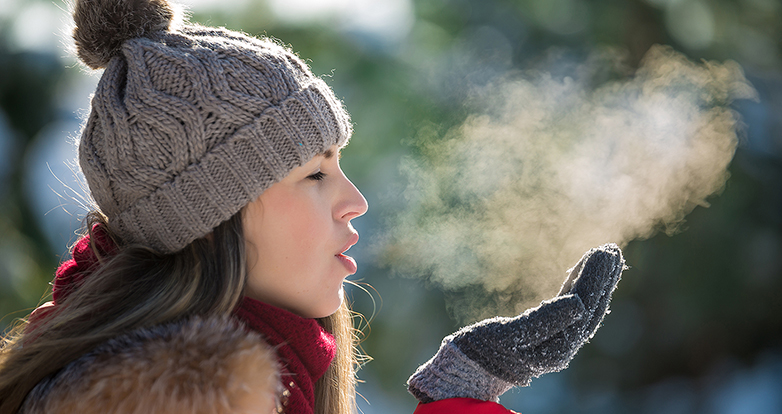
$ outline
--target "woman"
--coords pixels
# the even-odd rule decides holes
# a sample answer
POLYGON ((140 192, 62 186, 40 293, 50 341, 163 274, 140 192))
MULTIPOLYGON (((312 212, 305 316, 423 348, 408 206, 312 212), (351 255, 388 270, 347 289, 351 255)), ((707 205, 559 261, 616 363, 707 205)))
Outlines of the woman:
MULTIPOLYGON (((355 261, 344 254, 359 239, 350 221, 366 212, 368 203, 339 168, 339 150, 347 144, 352 129, 349 116, 331 90, 295 54, 272 40, 254 38, 232 31, 189 24, 176 19, 174 7, 165 0, 77 0, 74 7, 75 39, 79 58, 93 69, 104 68, 79 145, 79 162, 98 209, 89 216, 86 235, 74 245, 72 257, 57 270, 52 301, 33 312, 26 322, 6 337, 0 358, 0 412, 211 412, 350 413, 354 409, 356 353, 350 312, 342 296, 343 279, 356 271, 355 261)), ((502 392, 545 372, 562 369, 599 325, 624 265, 617 247, 606 246, 589 252, 572 272, 558 297, 515 318, 496 318, 468 327, 447 338, 438 354, 411 377, 410 390, 421 402, 419 412, 508 412, 495 402, 502 392)))

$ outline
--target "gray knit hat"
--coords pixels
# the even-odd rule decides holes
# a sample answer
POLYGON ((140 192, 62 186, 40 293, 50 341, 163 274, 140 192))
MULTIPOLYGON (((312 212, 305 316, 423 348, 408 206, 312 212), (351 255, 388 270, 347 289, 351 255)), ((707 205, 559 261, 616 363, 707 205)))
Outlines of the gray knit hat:
POLYGON ((105 68, 92 100, 91 111, 79 144, 79 162, 93 197, 108 219, 110 229, 127 242, 139 243, 164 253, 176 252, 194 240, 205 235, 290 172, 333 145, 345 146, 352 132, 349 116, 330 88, 309 69, 294 53, 272 40, 255 38, 226 29, 184 24, 174 29, 172 6, 165 0, 76 0, 74 37, 80 58, 93 69, 105 68))

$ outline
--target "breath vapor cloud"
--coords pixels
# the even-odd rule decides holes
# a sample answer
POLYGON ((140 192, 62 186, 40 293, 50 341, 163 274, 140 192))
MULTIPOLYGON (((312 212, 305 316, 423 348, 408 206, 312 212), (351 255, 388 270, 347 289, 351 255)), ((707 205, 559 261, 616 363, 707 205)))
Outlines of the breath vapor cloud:
MULTIPOLYGON (((472 102, 482 110, 442 136, 423 130, 419 156, 407 159, 402 165, 409 182, 404 194, 409 206, 391 222, 390 240, 385 249, 385 260, 400 275, 425 278, 452 294, 451 310, 458 318, 473 319, 499 314, 514 314, 557 292, 565 272, 589 248, 612 241, 622 246, 633 240, 650 237, 660 230, 674 232, 687 214, 697 206, 708 206, 707 198, 722 189, 728 177, 727 168, 736 149, 738 116, 728 107, 732 100, 756 96, 737 63, 692 62, 668 47, 656 46, 648 52, 633 76, 592 86, 579 73, 596 70, 592 62, 579 67, 572 77, 556 78, 546 73, 526 74, 477 89, 472 102)), ((609 59, 595 59, 605 65, 609 59)))

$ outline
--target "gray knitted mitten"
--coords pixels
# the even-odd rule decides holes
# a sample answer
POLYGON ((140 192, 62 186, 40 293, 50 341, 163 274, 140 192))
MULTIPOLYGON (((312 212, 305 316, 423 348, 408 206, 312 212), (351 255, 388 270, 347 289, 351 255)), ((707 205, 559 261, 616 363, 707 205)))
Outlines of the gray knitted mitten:
POLYGON ((496 401, 502 393, 515 386, 526 386, 534 378, 546 373, 563 370, 581 346, 593 336, 607 312, 611 296, 625 267, 621 251, 614 243, 589 250, 570 272, 557 296, 513 318, 501 317, 490 318, 463 328, 444 339, 437 355, 418 368, 408 381, 408 390, 420 401, 425 403, 448 398, 464 397, 496 401))

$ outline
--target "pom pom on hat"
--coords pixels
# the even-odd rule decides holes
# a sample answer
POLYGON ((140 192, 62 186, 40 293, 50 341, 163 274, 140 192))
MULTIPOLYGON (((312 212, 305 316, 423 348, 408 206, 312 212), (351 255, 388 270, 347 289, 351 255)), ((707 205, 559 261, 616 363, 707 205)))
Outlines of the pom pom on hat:
POLYGON ((145 36, 168 29, 174 17, 174 8, 167 0, 76 0, 73 13, 76 26, 73 33, 79 58, 92 69, 105 68, 113 57, 119 53, 119 49, 126 40, 145 36))

